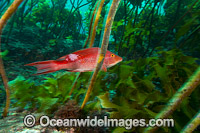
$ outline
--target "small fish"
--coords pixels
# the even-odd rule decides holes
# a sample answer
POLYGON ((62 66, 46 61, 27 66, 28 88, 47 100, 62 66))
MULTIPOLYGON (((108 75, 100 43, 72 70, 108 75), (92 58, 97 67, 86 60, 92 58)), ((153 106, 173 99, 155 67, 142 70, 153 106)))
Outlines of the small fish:
MULTIPOLYGON (((66 69, 67 71, 74 72, 83 72, 92 71, 94 70, 96 66, 98 53, 100 52, 100 48, 96 47, 92 47, 94 48, 89 48, 77 51, 67 55, 61 57, 56 60, 51 60, 35 62, 28 64, 24 65, 27 66, 35 66, 37 69, 37 73, 34 75, 37 75, 49 73, 57 71, 62 69, 66 69)), ((122 61, 122 58, 111 52, 107 50, 103 64, 101 69, 104 71, 107 71, 107 67, 108 68, 122 61)))

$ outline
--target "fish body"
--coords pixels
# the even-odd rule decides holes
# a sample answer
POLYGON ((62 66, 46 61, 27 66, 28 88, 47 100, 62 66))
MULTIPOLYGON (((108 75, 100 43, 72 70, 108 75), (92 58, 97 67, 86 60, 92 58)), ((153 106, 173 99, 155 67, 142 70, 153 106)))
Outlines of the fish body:
MULTIPOLYGON (((96 47, 92 47, 94 48, 89 48, 77 51, 67 55, 61 57, 56 60, 51 60, 35 62, 28 64, 24 65, 27 66, 34 66, 37 68, 37 72, 36 75, 44 74, 57 71, 62 69, 66 69, 67 71, 74 72, 83 72, 92 71, 95 69, 99 52, 100 52, 100 48, 96 47)), ((108 68, 122 61, 122 58, 111 52, 107 50, 103 64, 101 69, 104 71, 107 71, 107 67, 108 68)))

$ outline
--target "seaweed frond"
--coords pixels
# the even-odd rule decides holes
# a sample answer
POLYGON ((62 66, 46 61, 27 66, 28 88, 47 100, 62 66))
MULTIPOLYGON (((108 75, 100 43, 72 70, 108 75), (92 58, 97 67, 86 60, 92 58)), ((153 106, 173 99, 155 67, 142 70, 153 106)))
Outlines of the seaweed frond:
MULTIPOLYGON (((189 79, 175 94, 171 99, 166 106, 156 117, 156 119, 162 119, 166 118, 173 113, 183 100, 191 94, 200 83, 200 67, 198 67, 198 69, 196 71, 189 79)), ((146 129, 145 132, 149 132, 151 133, 157 129, 159 127, 150 127, 146 129)))

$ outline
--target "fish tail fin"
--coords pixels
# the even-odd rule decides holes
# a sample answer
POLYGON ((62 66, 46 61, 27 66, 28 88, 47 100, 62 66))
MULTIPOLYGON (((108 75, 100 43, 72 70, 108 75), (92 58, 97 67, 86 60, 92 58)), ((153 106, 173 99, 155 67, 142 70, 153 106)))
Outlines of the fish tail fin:
POLYGON ((47 61, 43 61, 35 62, 28 64, 24 65, 27 66, 35 66, 37 69, 37 73, 33 75, 38 75, 45 74, 53 72, 60 70, 58 66, 58 65, 57 61, 53 60, 49 60, 47 61))

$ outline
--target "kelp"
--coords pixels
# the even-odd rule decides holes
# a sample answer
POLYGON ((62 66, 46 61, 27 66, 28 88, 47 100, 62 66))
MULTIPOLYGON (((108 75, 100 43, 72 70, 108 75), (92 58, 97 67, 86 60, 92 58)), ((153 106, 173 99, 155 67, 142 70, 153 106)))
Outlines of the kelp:
POLYGON ((196 0, 187 11, 182 17, 181 16, 179 20, 177 20, 177 22, 165 33, 159 42, 159 43, 162 42, 162 41, 169 33, 172 29, 174 29, 175 26, 180 22, 181 22, 181 21, 191 10, 198 2, 198 0, 196 0))
MULTIPOLYGON (((96 26, 97 26, 100 15, 104 2, 104 0, 100 0, 96 2, 96 5, 94 9, 91 17, 89 29, 89 33, 84 45, 83 48, 86 48, 87 45, 89 40, 90 40, 89 47, 89 48, 93 47, 94 42, 96 34, 96 26), (96 13, 96 18, 94 19, 95 13, 96 13), (100 5, 98 5, 99 3, 100 1, 100 5), (96 9, 97 10, 97 14, 96 11, 96 9), (94 25, 93 22, 93 20, 94 21, 94 25)), ((77 81, 80 77, 81 75, 81 71, 77 76, 74 82, 73 83, 71 90, 69 93, 69 95, 71 95, 75 87, 76 87, 77 81)))
MULTIPOLYGON (((142 58, 138 60, 123 61, 118 65, 112 67, 106 72, 100 72, 94 85, 95 89, 91 92, 90 99, 87 104, 82 110, 88 115, 93 111, 107 111, 110 118, 144 118, 146 119, 155 118, 169 100, 170 98, 192 74, 198 66, 196 63, 197 58, 192 58, 194 57, 184 55, 179 49, 173 49, 169 51, 164 51, 160 48, 156 48, 160 50, 155 57, 142 58), (169 82, 164 82, 166 80, 169 82)), ((44 77, 44 81, 38 85, 33 80, 26 80, 25 78, 21 77, 9 82, 11 89, 13 99, 17 99, 14 105, 21 108, 25 108, 29 110, 35 110, 38 112, 42 112, 51 115, 63 105, 71 99, 73 99, 80 105, 82 102, 87 89, 87 85, 90 79, 91 72, 82 73, 82 75, 79 79, 72 95, 70 97, 69 95, 71 83, 74 81, 78 74, 66 72, 51 75, 54 77, 44 77)), ((192 97, 194 98, 189 101, 185 101, 180 105, 181 111, 180 113, 184 114, 186 118, 191 118, 196 110, 198 110, 198 105, 192 106, 191 102, 199 101, 200 99, 198 90, 196 90, 192 97)), ((113 131, 129 131, 142 132, 145 128, 135 128, 128 130, 118 127, 113 129, 113 131)), ((177 121, 175 128, 180 124, 177 121)), ((166 131, 171 129, 161 129, 166 131)), ((175 117, 173 114, 171 117, 175 117)))
POLYGON ((91 36, 92 31, 92 27, 94 19, 94 18, 96 11, 96 10, 98 6, 99 1, 98 0, 94 9, 91 17, 89 29, 89 33, 84 45, 83 48, 87 48, 86 47, 91 36))
MULTIPOLYGON (((90 77, 91 73, 84 73, 78 74, 66 72, 60 75, 53 75, 53 77, 44 77, 44 81, 38 85, 33 81, 20 77, 10 82, 10 84, 13 99, 16 99, 15 106, 35 111, 42 112, 49 114, 53 114, 57 110, 63 105, 71 99, 75 99, 77 103, 81 104, 86 92, 88 82, 92 83, 88 92, 91 93, 89 101, 85 107, 83 102, 82 108, 88 115, 92 111, 106 111, 110 118, 143 118, 147 119, 154 118, 159 114, 166 114, 164 112, 172 111, 170 107, 164 108, 172 96, 180 92, 179 88, 189 79, 192 74, 199 66, 196 62, 197 58, 184 55, 179 49, 172 49, 167 51, 158 47, 154 49, 156 51, 153 57, 143 58, 139 58, 135 60, 124 61, 117 65, 109 68, 108 72, 95 72, 97 76, 93 76, 96 81, 94 82, 90 82, 90 77), (74 87, 70 92, 70 88, 72 81, 74 87), (93 91, 90 90, 94 87, 93 91)), ((175 99, 180 103, 177 109, 177 102, 173 110, 175 110, 169 117, 174 119, 176 123, 174 129, 166 128, 160 128, 159 130, 164 132, 173 131, 180 131, 185 121, 182 121, 182 118, 191 119, 199 109, 199 88, 194 90, 193 86, 190 91, 183 92, 185 98, 183 101, 181 98, 175 99), (191 97, 186 96, 193 90, 195 91, 191 95, 191 97), (177 112, 184 116, 178 117, 177 112)), ((134 23, 131 18, 125 27, 126 31, 123 38, 129 37, 130 41, 129 45, 123 44, 126 49, 130 49, 130 46, 136 52, 136 44, 141 43, 142 48, 144 46, 142 41, 145 40, 141 36, 150 36, 150 30, 145 27, 141 28, 144 25, 149 21, 142 21, 139 19, 134 19, 134 23), (127 37, 131 34, 137 35, 133 38, 133 36, 127 37), (135 20, 140 20, 140 22, 135 22, 135 20)), ((144 128, 132 128, 130 131, 123 128, 117 127, 115 128, 110 128, 115 132, 143 132, 144 128)), ((191 122, 183 131, 192 130, 198 125, 198 113, 191 122), (193 124, 192 128, 189 127, 193 124)), ((93 14, 93 18, 90 24, 89 37, 91 37, 92 25, 94 21, 94 16, 97 11, 97 3, 93 14)), ((116 24, 113 30, 117 31, 119 26, 123 25, 124 21, 120 20, 115 22, 116 24)), ((177 35, 177 40, 183 33, 187 33, 187 30, 181 34, 181 28, 177 35)), ((156 31, 159 27, 152 29, 152 33, 156 31)), ((138 0, 138 4, 131 2, 132 5, 140 5, 138 0)), ((143 11, 138 15, 144 15, 143 11)), ((106 52, 106 47, 104 50, 101 54, 106 52)), ((191 32, 197 31, 198 27, 191 32)), ((156 26, 151 23, 152 28, 156 26)), ((152 13, 153 9, 149 7, 152 13)), ((181 19, 175 22, 179 22, 183 19, 181 19)), ((187 27, 186 23, 183 27, 187 27)), ((108 28, 107 32, 111 32, 108 28)), ((189 28, 187 28, 187 29, 189 33, 189 28)), ((107 36, 107 42, 109 37, 107 36)), ((88 97, 84 101, 86 102, 88 97)), ((86 39, 86 44, 88 43, 86 39)))
POLYGON ((200 124, 200 110, 194 117, 188 124, 188 125, 185 126, 181 132, 182 133, 190 133, 194 131, 200 124))
POLYGON ((108 46, 110 34, 113 21, 119 4, 120 0, 113 0, 106 20, 104 32, 102 41, 100 53, 99 52, 97 64, 91 79, 90 82, 87 93, 81 106, 81 109, 83 109, 85 105, 89 98, 91 92, 94 86, 94 84, 96 80, 98 73, 100 70, 103 64, 103 63, 105 56, 108 46))
MULTIPOLYGON (((108 84, 104 83, 108 87, 104 90, 108 91, 98 96, 102 108, 108 110, 111 118, 130 118, 134 119, 139 118, 151 119, 156 117, 156 116, 168 102, 169 99, 192 74, 198 66, 195 62, 196 58, 193 58, 189 56, 186 56, 176 49, 173 49, 169 51, 161 51, 157 52, 158 57, 148 57, 148 58, 124 62, 117 66, 108 72, 118 73, 115 80, 108 84)), ((194 109, 191 108, 191 102, 187 102, 186 103, 184 99, 180 107, 183 114, 190 118, 189 114, 193 114, 198 108, 196 104, 194 109)), ((143 132, 144 128, 137 127, 137 128, 130 130, 137 132, 143 132)), ((168 129, 164 128, 159 132, 167 132, 168 129)), ((175 129, 181 123, 177 122, 175 125, 175 129)), ((197 96, 199 94, 198 88, 195 92, 197 96)), ((122 130, 120 128, 115 128, 114 131, 122 130)), ((196 96, 198 102, 200 99, 196 96)), ((169 117, 175 117, 174 115, 169 117)))
POLYGON ((96 34, 96 31, 98 23, 100 16, 104 3, 105 0, 102 0, 98 2, 97 4, 100 2, 100 4, 97 11, 95 19, 93 26, 92 33, 89 46, 91 48, 93 46, 96 34))
MULTIPOLYGON (((13 104, 13 105, 22 109, 24 108, 32 110, 35 109, 39 112, 43 112, 47 114, 51 114, 54 112, 70 98, 69 94, 71 82, 72 83, 77 75, 78 74, 66 72, 64 74, 52 75, 54 77, 45 77, 45 78, 41 84, 37 85, 34 81, 30 80, 26 80, 23 76, 18 76, 16 79, 9 82, 9 85, 11 89, 12 94, 12 98, 16 99, 18 101, 13 104)), ((79 96, 85 92, 85 88, 76 88, 78 89, 74 92, 77 93, 73 95, 77 101, 80 101, 79 96)), ((84 78, 88 78, 88 76, 87 75, 83 75, 77 85, 80 87, 81 83, 85 83, 88 81, 83 79, 84 78)))
MULTIPOLYGON (((23 0, 15 0, 11 5, 6 11, 2 17, 1 16, 0 23, 0 45, 1 43, 1 36, 3 29, 6 24, 6 23, 8 20, 14 13, 17 9, 20 4, 21 4, 23 0)), ((4 110, 3 117, 6 117, 7 115, 10 104, 10 92, 8 84, 8 81, 5 70, 4 69, 3 61, 1 55, 0 58, 0 70, 1 76, 3 80, 4 86, 6 90, 6 106, 4 110)), ((1 52, 1 44, 0 46, 0 54, 1 52)))
MULTIPOLYGON (((183 100, 193 92, 200 83, 200 66, 196 71, 189 79, 175 94, 171 99, 166 106, 155 118, 156 119, 162 119, 166 118, 171 114, 173 113, 183 100)), ((148 132, 150 133, 157 129, 158 127, 154 126, 156 127, 153 127, 147 128, 148 129, 144 132, 148 132)), ((194 125, 196 127, 197 127, 199 122, 198 121, 196 126, 194 125)), ((195 129, 193 128, 192 128, 193 130, 195 129)))

